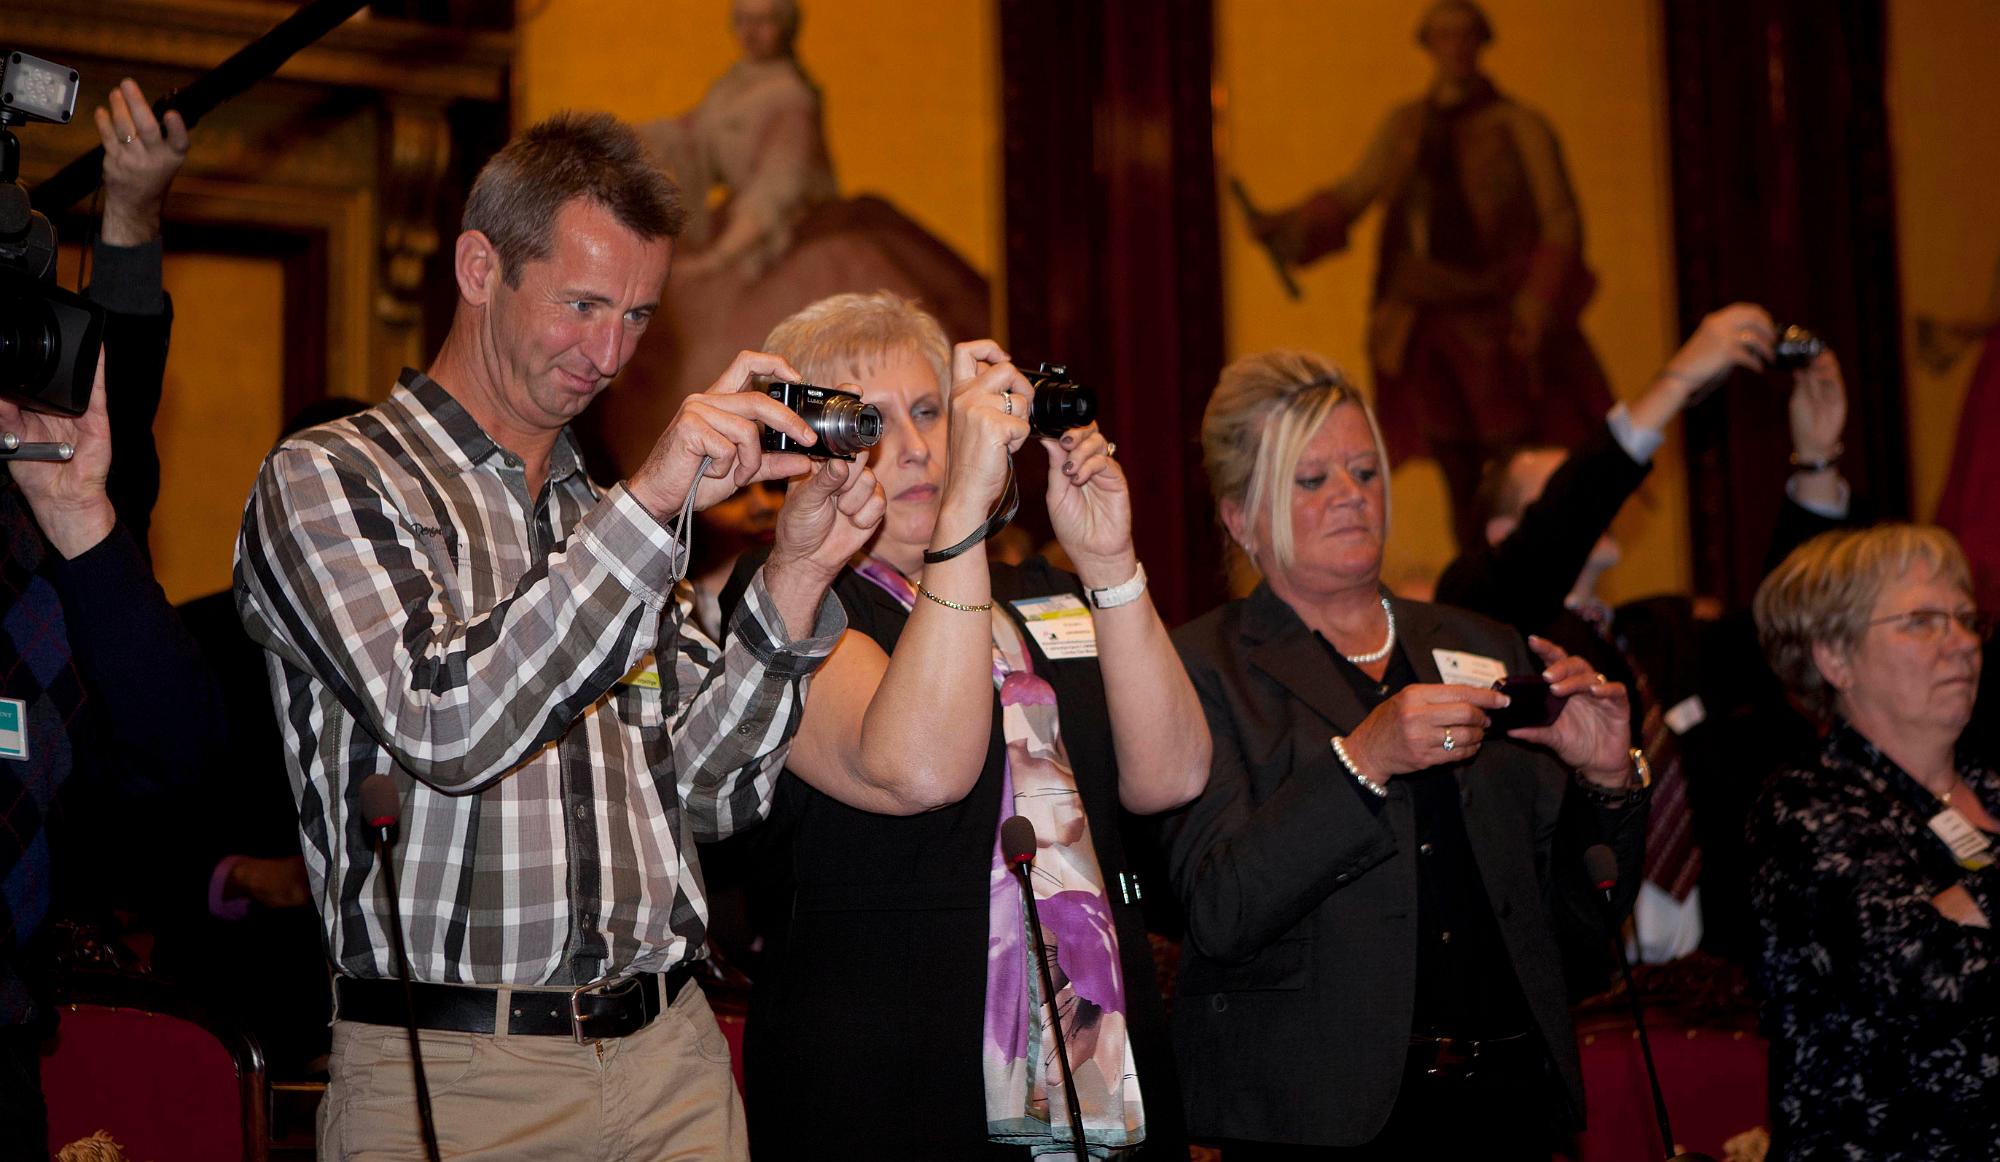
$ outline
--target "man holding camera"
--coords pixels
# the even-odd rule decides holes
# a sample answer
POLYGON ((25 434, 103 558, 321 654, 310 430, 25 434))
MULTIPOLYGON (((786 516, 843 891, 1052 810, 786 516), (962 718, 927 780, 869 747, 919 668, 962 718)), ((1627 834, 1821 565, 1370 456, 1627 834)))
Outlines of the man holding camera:
POLYGON ((370 841, 381 812, 361 810, 363 779, 386 773, 400 798, 401 843, 390 850, 415 984, 413 1009, 444 1154, 500 1148, 518 1157, 744 1157, 747 1147, 727 1047, 688 968, 704 951, 706 904, 692 846, 763 817, 811 674, 846 624, 825 586, 881 519, 882 496, 863 465, 762 450, 761 424, 807 446, 816 436, 798 416, 749 386, 754 375, 798 378, 784 360, 746 351, 710 390, 688 399, 633 477, 607 490, 588 481, 568 426, 625 365, 660 301, 682 215, 674 186, 647 162, 631 130, 607 116, 560 115, 526 131, 491 160, 474 183, 453 257, 460 297, 450 332, 428 372, 407 371, 382 406, 286 440, 259 474, 238 544, 237 587, 246 627, 268 649, 313 888, 337 972, 333 1052, 320 1129, 320 1156, 421 1156, 415 1087, 383 873, 370 841), (668 520, 753 482, 807 472, 783 506, 773 552, 718 648, 692 622, 675 590, 688 550, 668 520))

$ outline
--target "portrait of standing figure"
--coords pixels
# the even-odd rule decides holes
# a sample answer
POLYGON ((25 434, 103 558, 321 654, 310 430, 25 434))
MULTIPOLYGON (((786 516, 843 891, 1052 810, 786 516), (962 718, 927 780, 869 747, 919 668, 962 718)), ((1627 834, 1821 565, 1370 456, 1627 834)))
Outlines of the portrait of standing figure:
POLYGON ((634 469, 683 397, 701 389, 740 350, 757 348, 774 325, 808 304, 837 293, 887 290, 921 302, 955 338, 989 330, 989 293, 985 277, 954 250, 881 196, 842 197, 827 143, 821 91, 794 51, 803 16, 795 0, 733 0, 729 18, 741 55, 687 112, 636 125, 656 161, 681 188, 690 219, 675 256, 663 312, 615 391, 607 394, 595 434, 623 471, 634 469))
POLYGON ((1284 211, 1251 214, 1251 229, 1282 266, 1304 266, 1346 249, 1349 227, 1378 201, 1384 214, 1366 338, 1383 434, 1394 462, 1427 455, 1439 462, 1450 494, 1454 530, 1461 546, 1480 542, 1472 502, 1484 461, 1524 443, 1573 446, 1600 424, 1611 400, 1603 368, 1578 327, 1578 317, 1596 287, 1584 260, 1582 219, 1555 133, 1544 116, 1504 95, 1480 69, 1479 57, 1495 36, 1485 13, 1469 0, 1441 0, 1424 12, 1416 37, 1435 65, 1429 91, 1389 112, 1359 163, 1342 180, 1284 211))

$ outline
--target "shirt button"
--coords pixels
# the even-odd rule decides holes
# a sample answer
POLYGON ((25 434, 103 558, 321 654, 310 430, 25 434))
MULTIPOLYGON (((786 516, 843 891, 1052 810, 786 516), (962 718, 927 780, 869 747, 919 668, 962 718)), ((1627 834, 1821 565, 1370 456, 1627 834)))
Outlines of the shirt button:
POLYGON ((1420 854, 1428 856, 1434 853, 1434 845, 1428 842, 1423 842, 1419 848, 1420 854))
POLYGON ((739 735, 747 736, 753 733, 753 725, 749 723, 745 723, 736 728, 739 735))
POLYGON ((586 808, 580 804, 575 807, 575 816, 577 820, 584 821, 587 817, 587 813, 586 808))
POLYGON ((1337 883, 1347 883, 1352 877, 1350 873, 1343 872, 1337 874, 1335 878, 1337 883))
POLYGON ((1445 930, 1440 933, 1440 942, 1447 945, 1451 943, 1452 938, 1452 934, 1450 930, 1445 930))

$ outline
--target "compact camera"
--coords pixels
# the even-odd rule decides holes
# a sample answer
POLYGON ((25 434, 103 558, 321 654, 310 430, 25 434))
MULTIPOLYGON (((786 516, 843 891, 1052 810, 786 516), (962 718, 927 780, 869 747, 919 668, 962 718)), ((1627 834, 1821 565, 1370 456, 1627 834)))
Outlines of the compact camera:
POLYGON ((1032 371, 1023 369, 1022 373, 1035 391, 1029 421, 1034 434, 1051 439, 1058 438, 1065 432, 1091 423, 1097 415, 1096 397, 1092 389, 1073 380, 1064 365, 1054 365, 1044 362, 1032 371))
POLYGON ((882 419, 875 405, 864 403, 856 393, 785 381, 771 381, 765 389, 769 396, 801 416, 818 437, 818 441, 810 446, 801 446, 781 431, 766 427, 761 438, 764 451, 801 453, 813 458, 852 460, 857 452, 875 445, 881 437, 882 419))
POLYGON ((1791 325, 1783 329, 1775 345, 1772 363, 1773 369, 1796 370, 1805 368, 1827 349, 1824 341, 1811 331, 1801 326, 1791 325))
POLYGON ((63 123, 70 121, 80 85, 76 70, 18 52, 0 55, 0 396, 34 410, 74 416, 86 410, 105 318, 100 308, 54 282, 57 235, 48 217, 32 209, 27 190, 18 182, 19 144, 10 126, 32 121, 63 123))

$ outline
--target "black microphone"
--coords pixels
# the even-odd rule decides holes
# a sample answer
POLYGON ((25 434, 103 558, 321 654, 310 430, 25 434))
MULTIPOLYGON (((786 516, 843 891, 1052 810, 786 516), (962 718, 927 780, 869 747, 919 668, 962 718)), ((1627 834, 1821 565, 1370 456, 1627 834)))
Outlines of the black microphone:
POLYGON ((403 937, 398 891, 395 880, 392 854, 393 836, 400 814, 400 798, 392 781, 378 772, 364 778, 359 785, 359 798, 362 815, 368 826, 389 902, 391 946, 405 999, 406 1030, 411 1054, 421 1132, 428 1162, 439 1162, 440 1156, 418 1031, 415 1023, 412 978, 403 937))
POLYGON ((1056 1003, 1056 993, 1046 951, 1033 888, 1029 877, 1038 844, 1035 829, 1031 821, 1019 814, 1003 821, 999 832, 1003 856, 1018 878, 1022 888, 1034 943, 1035 955, 1046 998, 1065 1090, 1077 1162, 1089 1162, 1084 1136, 1084 1126, 1065 1040, 1056 1003))
POLYGON ((1679 1151, 1675 1144, 1666 1103, 1643 1017, 1642 1004, 1624 948, 1619 917, 1612 913, 1613 896, 1619 877, 1618 861, 1615 852, 1607 845, 1597 844, 1586 849, 1583 856, 1585 873, 1593 885, 1602 893, 1607 915, 1612 921, 1612 942, 1630 1004, 1648 1076, 1658 1129, 1665 1152, 1664 1159, 1691 1162, 1714 1162, 1705 1154, 1679 1151))

